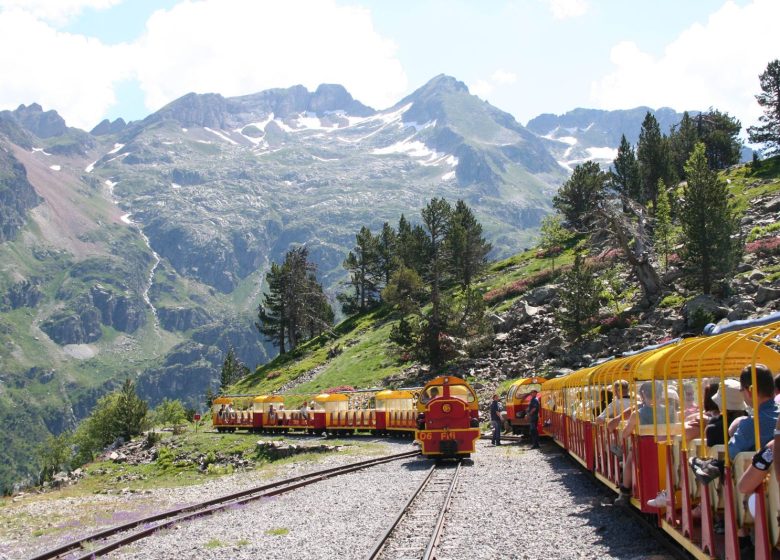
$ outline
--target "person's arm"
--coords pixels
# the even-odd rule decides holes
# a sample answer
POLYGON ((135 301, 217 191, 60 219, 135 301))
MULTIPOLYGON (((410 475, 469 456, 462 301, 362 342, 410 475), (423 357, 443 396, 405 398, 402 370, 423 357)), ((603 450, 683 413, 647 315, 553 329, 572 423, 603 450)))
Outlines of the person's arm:
POLYGON ((737 489, 741 494, 748 494, 757 491, 769 472, 773 459, 773 452, 774 442, 771 442, 754 455, 752 463, 739 479, 737 489))
POLYGON ((621 433, 621 438, 626 439, 630 436, 634 429, 638 421, 638 412, 634 410, 629 418, 621 433))
POLYGON ((621 420, 627 418, 632 412, 632 408, 627 408, 613 418, 607 423, 607 429, 611 431, 617 429, 621 420))

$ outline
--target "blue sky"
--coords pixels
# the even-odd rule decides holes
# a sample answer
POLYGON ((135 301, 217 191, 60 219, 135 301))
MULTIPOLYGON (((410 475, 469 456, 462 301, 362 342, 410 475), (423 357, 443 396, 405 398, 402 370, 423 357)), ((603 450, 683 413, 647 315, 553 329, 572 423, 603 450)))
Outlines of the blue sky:
POLYGON ((324 82, 343 84, 359 100, 378 109, 388 107, 440 72, 465 82, 473 93, 515 116, 522 123, 543 112, 562 113, 580 106, 609 109, 670 106, 677 110, 719 108, 739 118, 747 127, 761 114, 753 96, 759 92, 758 75, 770 60, 780 57, 780 36, 773 27, 780 18, 780 3, 776 0, 619 1, 615 0, 392 0, 0 0, 0 71, 5 78, 0 93, 0 109, 37 102, 47 109, 56 109, 71 125, 90 129, 103 118, 139 119, 187 92, 215 92, 230 96, 301 83, 311 89, 324 82))

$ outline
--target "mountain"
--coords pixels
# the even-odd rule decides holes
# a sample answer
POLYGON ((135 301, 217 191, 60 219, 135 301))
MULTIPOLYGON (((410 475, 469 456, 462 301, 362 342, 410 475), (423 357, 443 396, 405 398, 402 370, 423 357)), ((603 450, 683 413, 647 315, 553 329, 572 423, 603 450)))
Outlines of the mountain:
POLYGON ((300 86, 229 98, 216 94, 188 94, 138 122, 103 121, 89 133, 69 127, 59 115, 34 104, 0 112, 0 232, 0 363, 0 417, 9 428, 1 437, 10 459, 0 466, 0 481, 5 484, 32 470, 32 446, 46 435, 73 427, 105 392, 130 376, 153 405, 168 396, 199 407, 207 386, 214 386, 228 346, 250 367, 265 362, 274 350, 262 342, 253 325, 265 270, 294 244, 306 243, 329 294, 339 291, 346 274, 341 265, 362 224, 378 230, 386 220, 394 226, 402 214, 417 222, 420 209, 434 196, 466 200, 483 224, 498 256, 506 256, 531 243, 542 217, 551 211, 551 197, 566 175, 541 139, 501 111, 471 95, 465 85, 451 77, 438 76, 392 107, 377 111, 358 102, 340 85, 321 85, 313 93, 300 86))
MULTIPOLYGON (((648 111, 654 115, 662 132, 667 135, 671 128, 679 123, 683 115, 669 108, 652 109, 647 107, 639 107, 629 110, 602 110, 578 108, 561 115, 543 114, 531 119, 527 124, 528 130, 549 141, 548 147, 562 166, 572 169, 578 164, 591 160, 596 161, 604 167, 610 166, 616 156, 622 134, 633 146, 637 145, 642 123, 648 111)), ((688 111, 693 116, 699 111, 688 111)))

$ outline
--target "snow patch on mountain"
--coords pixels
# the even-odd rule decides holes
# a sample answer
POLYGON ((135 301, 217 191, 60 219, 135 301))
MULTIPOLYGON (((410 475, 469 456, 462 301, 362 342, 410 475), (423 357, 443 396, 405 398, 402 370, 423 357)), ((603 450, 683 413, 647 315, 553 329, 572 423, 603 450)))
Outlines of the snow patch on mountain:
POLYGON ((239 145, 239 143, 230 138, 225 134, 219 131, 214 130, 208 127, 203 127, 204 129, 205 130, 232 144, 235 145, 239 145))
POLYGON ((618 150, 614 148, 606 147, 589 147, 587 151, 591 159, 598 160, 606 160, 613 161, 617 156, 618 150))
POLYGON ((421 165, 443 165, 456 166, 458 162, 457 158, 450 154, 441 154, 428 148, 424 143, 416 140, 412 140, 413 135, 401 141, 383 148, 374 149, 370 153, 375 155, 405 154, 411 157, 420 159, 421 165))

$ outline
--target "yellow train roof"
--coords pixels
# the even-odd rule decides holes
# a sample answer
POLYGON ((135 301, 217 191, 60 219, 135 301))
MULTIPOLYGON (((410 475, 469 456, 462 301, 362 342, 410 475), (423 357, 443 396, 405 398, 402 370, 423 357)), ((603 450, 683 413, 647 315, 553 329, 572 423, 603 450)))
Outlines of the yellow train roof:
POLYGON ((530 384, 542 384, 547 383, 548 379, 541 377, 530 377, 526 378, 522 378, 512 383, 511 386, 520 386, 530 384))
POLYGON ((426 383, 424 387, 433 386, 441 386, 445 384, 454 385, 464 385, 469 386, 468 382, 460 378, 453 376, 437 376, 426 383))
POLYGON ((233 403, 233 399, 228 397, 218 397, 213 400, 213 404, 217 405, 218 404, 231 404, 233 403))
POLYGON ((253 399, 253 402, 258 403, 273 403, 284 402, 284 397, 277 395, 261 395, 253 399))
POLYGON ((401 390, 384 390, 377 393, 375 397, 378 400, 401 399, 411 399, 415 396, 409 391, 401 390))
POLYGON ((339 393, 323 393, 314 397, 314 402, 326 402, 349 401, 349 396, 339 393))

